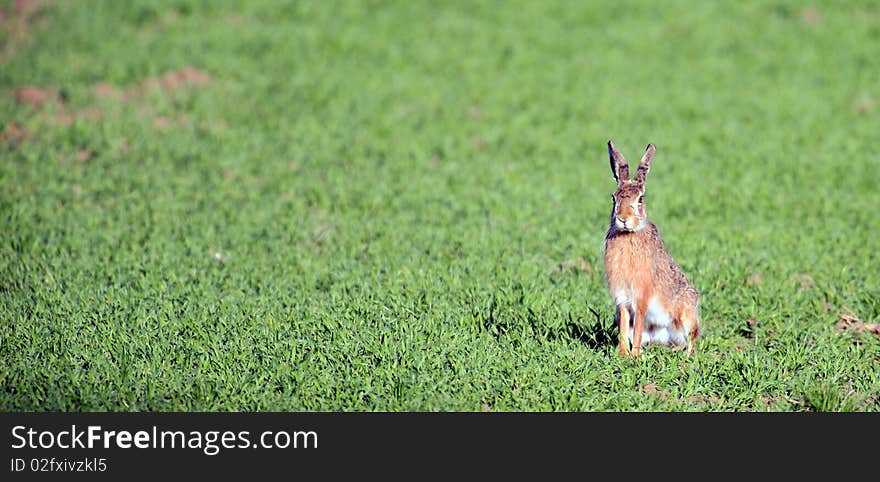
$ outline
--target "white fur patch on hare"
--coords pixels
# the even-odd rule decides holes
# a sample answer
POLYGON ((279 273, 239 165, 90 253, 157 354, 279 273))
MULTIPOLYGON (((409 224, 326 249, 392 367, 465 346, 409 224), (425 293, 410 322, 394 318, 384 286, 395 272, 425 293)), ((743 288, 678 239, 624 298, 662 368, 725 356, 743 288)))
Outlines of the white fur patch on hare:
POLYGON ((614 304, 619 306, 622 305, 626 307, 631 311, 634 309, 634 295, 631 290, 620 289, 615 291, 613 295, 614 304))
POLYGON ((671 324, 671 317, 662 304, 657 298, 653 298, 649 302, 646 314, 646 325, 654 325, 665 328, 671 324))
MULTIPOLYGON (((657 298, 651 298, 645 316, 645 322, 642 338, 643 345, 652 344, 657 344, 673 346, 685 346, 687 342, 687 335, 683 329, 675 329, 673 324, 671 315, 657 298)), ((628 293, 624 290, 620 290, 614 295, 615 303, 633 314, 635 310, 635 302, 633 293, 628 293)), ((634 330, 629 330, 627 339, 632 343, 634 330)))
POLYGON ((669 313, 658 299, 654 298, 649 302, 647 311, 645 317, 645 330, 643 334, 643 342, 677 346, 684 346, 687 342, 687 336, 683 329, 675 329, 672 323, 672 319, 669 313))
POLYGON ((687 342, 686 336, 683 330, 676 330, 672 327, 664 328, 658 328, 658 325, 650 325, 644 330, 642 339, 644 344, 656 344, 680 347, 685 346, 687 342))

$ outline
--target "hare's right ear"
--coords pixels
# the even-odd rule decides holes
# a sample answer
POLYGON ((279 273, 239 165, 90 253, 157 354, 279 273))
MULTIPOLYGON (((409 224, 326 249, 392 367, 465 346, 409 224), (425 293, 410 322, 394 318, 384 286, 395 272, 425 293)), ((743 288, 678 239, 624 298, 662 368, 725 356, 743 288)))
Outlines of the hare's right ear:
POLYGON ((656 147, 652 143, 647 145, 645 153, 638 166, 635 177, 635 181, 640 184, 644 184, 647 175, 650 169, 652 160, 656 152, 656 147))
POLYGON ((609 153, 611 169, 615 179, 619 183, 623 181, 629 180, 629 170, 627 162, 610 139, 608 142, 608 153, 609 153))

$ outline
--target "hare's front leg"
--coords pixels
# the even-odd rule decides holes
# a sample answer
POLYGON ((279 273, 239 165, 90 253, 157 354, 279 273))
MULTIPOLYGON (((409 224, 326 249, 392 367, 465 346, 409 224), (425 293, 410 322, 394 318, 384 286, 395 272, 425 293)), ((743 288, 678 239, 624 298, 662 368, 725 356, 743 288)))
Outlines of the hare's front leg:
POLYGON ((622 356, 626 356, 630 354, 629 343, 630 317, 629 310, 626 306, 621 304, 622 305, 616 305, 616 314, 618 322, 620 355, 622 356))
POLYGON ((640 356, 642 345, 642 338, 647 310, 647 303, 641 302, 641 301, 636 304, 633 323, 632 357, 637 358, 640 356))

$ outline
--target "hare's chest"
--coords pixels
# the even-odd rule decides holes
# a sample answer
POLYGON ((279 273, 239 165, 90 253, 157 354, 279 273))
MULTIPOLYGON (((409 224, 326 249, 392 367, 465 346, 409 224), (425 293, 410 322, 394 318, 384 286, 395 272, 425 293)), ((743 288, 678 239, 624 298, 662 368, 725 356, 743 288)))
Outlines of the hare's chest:
POLYGON ((606 263, 606 274, 608 286, 611 295, 616 305, 633 305, 638 297, 650 296, 653 284, 652 273, 647 261, 633 257, 628 257, 621 260, 613 259, 606 263))

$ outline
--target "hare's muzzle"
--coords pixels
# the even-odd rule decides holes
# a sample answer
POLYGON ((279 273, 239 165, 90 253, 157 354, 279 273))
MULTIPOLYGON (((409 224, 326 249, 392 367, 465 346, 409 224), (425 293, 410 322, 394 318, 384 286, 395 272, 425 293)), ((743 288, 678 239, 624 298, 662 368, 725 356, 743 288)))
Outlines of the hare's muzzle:
POLYGON ((631 230, 635 229, 639 224, 640 222, 638 214, 631 206, 622 206, 615 214, 615 223, 618 229, 631 230))
POLYGON ((639 225, 639 219, 635 216, 631 216, 626 218, 616 217, 615 222, 618 229, 630 231, 635 230, 639 225))

